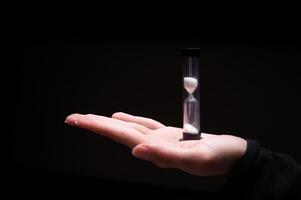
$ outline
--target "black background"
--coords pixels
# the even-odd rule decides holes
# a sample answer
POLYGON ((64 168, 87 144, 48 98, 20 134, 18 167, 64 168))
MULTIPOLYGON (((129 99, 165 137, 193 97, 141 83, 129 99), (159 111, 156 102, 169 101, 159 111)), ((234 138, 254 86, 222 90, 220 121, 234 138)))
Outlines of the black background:
POLYGON ((11 71, 13 75, 12 84, 9 91, 13 96, 13 120, 15 124, 10 127, 10 133, 8 161, 3 164, 4 168, 3 172, 8 188, 13 188, 26 194, 34 194, 38 191, 51 195, 61 192, 67 195, 90 194, 105 195, 113 188, 116 192, 112 195, 122 194, 127 197, 138 197, 145 194, 155 197, 159 195, 170 197, 184 197, 188 194, 202 194, 204 199, 223 184, 224 177, 195 177, 173 169, 160 169, 151 164, 132 157, 129 149, 100 136, 64 124, 65 117, 72 113, 90 113, 108 116, 118 111, 149 117, 171 126, 182 126, 182 82, 181 65, 177 49, 185 47, 197 47, 201 48, 200 67, 200 87, 202 128, 204 132, 219 134, 230 134, 257 140, 273 151, 288 154, 301 163, 299 147, 300 80, 301 48, 298 34, 292 30, 286 29, 290 34, 275 33, 275 29, 250 28, 242 32, 221 27, 213 29, 209 32, 184 30, 164 30, 160 28, 144 31, 122 27, 121 31, 109 28, 89 30, 82 28, 47 26, 32 30, 28 27, 21 32, 4 39, 9 43, 7 50, 9 59, 13 65, 11 71))

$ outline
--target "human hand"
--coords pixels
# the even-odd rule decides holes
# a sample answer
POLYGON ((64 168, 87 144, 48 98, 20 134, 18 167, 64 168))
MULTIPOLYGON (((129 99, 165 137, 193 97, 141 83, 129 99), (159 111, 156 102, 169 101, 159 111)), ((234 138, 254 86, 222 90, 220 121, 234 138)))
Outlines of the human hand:
POLYGON ((218 135, 202 133, 202 139, 198 140, 178 141, 182 136, 182 129, 180 128, 166 126, 152 119, 135 116, 120 112, 112 115, 112 118, 90 114, 86 115, 78 114, 73 114, 67 117, 65 122, 70 125, 76 126, 81 128, 86 129, 125 145, 132 149, 132 153, 135 157, 152 162, 159 167, 168 168, 176 168, 191 174, 200 176, 223 175, 229 173, 234 163, 242 157, 246 150, 247 142, 241 138, 229 135, 218 135))

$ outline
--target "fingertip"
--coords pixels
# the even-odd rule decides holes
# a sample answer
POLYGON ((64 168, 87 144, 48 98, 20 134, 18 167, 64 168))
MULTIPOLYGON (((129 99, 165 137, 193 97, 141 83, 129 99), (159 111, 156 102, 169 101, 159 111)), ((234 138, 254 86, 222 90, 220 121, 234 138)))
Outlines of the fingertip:
POLYGON ((149 154, 150 148, 148 145, 144 144, 139 144, 141 145, 138 145, 134 148, 133 148, 132 152, 133 156, 143 159, 147 159, 147 154, 149 154))
POLYGON ((119 116, 121 112, 117 112, 113 113, 111 117, 114 118, 118 118, 118 116, 119 116))
POLYGON ((77 125, 77 120, 82 116, 84 115, 81 114, 76 113, 72 114, 66 117, 65 121, 63 121, 67 124, 72 125, 77 125))
POLYGON ((112 118, 118 118, 116 119, 120 118, 120 116, 128 115, 126 113, 122 112, 116 112, 112 114, 112 118))

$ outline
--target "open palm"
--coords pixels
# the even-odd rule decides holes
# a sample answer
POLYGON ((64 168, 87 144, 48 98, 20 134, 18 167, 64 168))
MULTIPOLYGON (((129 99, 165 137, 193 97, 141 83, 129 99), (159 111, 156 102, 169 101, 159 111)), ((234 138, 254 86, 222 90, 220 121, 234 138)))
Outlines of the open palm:
POLYGON ((202 139, 198 140, 180 141, 183 130, 180 128, 165 126, 159 122, 148 118, 135 116, 123 113, 114 113, 111 118, 107 117, 89 114, 88 115, 74 114, 67 117, 66 122, 68 124, 84 128, 132 148, 133 155, 139 158, 150 161, 160 167, 171 168, 177 168, 194 175, 205 176, 226 174, 230 171, 233 164, 244 155, 246 148, 246 141, 241 138, 229 135, 218 135, 202 133, 202 139))

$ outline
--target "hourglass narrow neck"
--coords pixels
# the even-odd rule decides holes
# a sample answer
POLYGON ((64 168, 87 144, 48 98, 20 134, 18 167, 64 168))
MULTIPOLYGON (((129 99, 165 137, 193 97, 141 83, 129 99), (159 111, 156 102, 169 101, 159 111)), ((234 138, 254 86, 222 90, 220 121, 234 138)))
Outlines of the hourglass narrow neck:
POLYGON ((194 96, 191 94, 189 94, 187 98, 187 100, 192 101, 197 101, 196 97, 195 99, 194 96))

